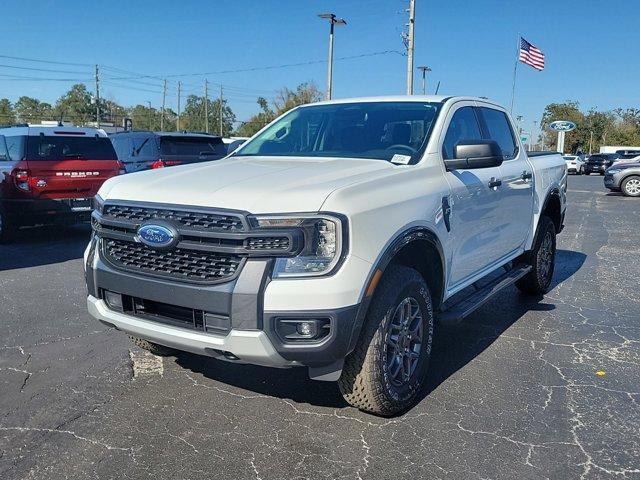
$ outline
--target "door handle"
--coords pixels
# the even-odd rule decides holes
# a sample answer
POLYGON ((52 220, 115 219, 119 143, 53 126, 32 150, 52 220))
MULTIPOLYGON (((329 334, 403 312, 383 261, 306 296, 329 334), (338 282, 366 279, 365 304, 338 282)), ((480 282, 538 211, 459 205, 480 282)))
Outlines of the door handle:
POLYGON ((521 178, 526 181, 527 180, 532 179, 532 175, 533 176, 531 172, 523 171, 521 178))
POLYGON ((502 185, 502 181, 499 179, 494 178, 496 177, 491 177, 490 182, 489 180, 488 186, 491 188, 496 188, 502 185))

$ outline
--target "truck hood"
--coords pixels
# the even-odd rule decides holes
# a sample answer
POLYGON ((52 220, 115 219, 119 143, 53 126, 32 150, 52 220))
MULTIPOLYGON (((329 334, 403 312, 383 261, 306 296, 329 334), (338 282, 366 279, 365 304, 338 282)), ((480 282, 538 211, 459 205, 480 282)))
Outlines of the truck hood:
POLYGON ((396 167, 391 163, 381 160, 335 158, 261 157, 230 157, 226 159, 202 163, 140 172, 117 177, 105 182, 99 193, 102 199, 152 202, 213 207, 248 211, 252 213, 302 212, 318 211, 329 194, 338 188, 372 179, 392 171, 396 167))

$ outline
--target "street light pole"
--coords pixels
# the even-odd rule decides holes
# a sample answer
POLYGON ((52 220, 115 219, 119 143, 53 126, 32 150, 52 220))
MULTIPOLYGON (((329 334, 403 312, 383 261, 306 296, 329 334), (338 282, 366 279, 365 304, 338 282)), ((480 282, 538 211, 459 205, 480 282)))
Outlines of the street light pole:
POLYGON ((431 72, 431 68, 427 66, 419 66, 416 68, 422 72, 422 94, 426 96, 426 74, 427 72, 431 72))
POLYGON ((343 19, 337 18, 335 14, 331 13, 325 13, 317 15, 321 18, 329 20, 330 24, 329 45, 328 61, 327 82, 327 88, 326 97, 329 101, 332 97, 332 86, 333 64, 333 55, 334 33, 334 25, 345 25, 348 23, 343 19))

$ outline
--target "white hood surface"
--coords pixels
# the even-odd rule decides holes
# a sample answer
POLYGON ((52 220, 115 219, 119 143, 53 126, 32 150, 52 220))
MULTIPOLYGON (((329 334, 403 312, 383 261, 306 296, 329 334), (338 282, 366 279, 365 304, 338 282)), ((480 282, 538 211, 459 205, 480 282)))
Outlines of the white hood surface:
POLYGON ((329 194, 339 188, 375 178, 390 172, 394 169, 394 165, 383 160, 331 158, 259 157, 231 157, 226 159, 196 164, 152 170, 115 177, 105 183, 99 193, 103 199, 151 202, 242 210, 252 213, 309 212, 318 211, 329 194))

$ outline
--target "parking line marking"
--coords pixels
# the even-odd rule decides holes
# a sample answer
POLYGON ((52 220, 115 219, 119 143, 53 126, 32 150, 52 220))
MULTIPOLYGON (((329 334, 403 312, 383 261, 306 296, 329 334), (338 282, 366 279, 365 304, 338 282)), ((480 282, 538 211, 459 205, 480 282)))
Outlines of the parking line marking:
POLYGON ((129 353, 132 363, 133 371, 133 379, 140 377, 158 375, 163 377, 163 359, 146 351, 139 352, 130 350, 129 353))

